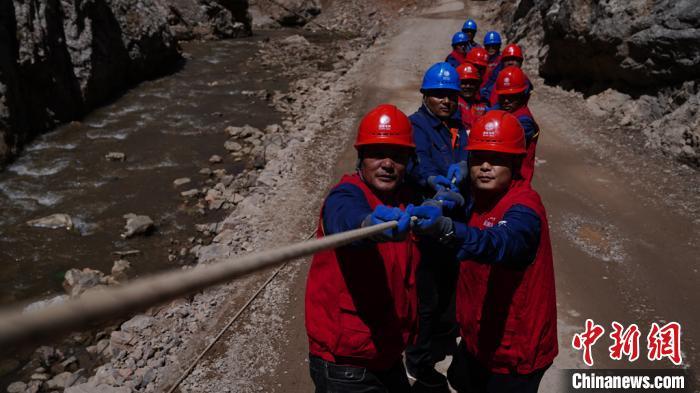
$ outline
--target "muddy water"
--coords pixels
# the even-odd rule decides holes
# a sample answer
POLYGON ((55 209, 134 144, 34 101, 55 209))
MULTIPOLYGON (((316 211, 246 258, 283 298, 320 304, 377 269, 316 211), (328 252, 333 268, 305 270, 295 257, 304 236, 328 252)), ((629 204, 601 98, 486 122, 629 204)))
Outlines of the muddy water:
POLYGON ((198 173, 202 167, 224 168, 230 173, 239 172, 246 162, 235 162, 228 158, 223 147, 226 126, 249 124, 261 128, 279 121, 279 116, 263 98, 249 93, 253 90, 285 90, 287 82, 278 77, 274 69, 255 67, 254 56, 265 34, 250 39, 208 43, 189 43, 182 46, 187 60, 180 71, 164 78, 140 84, 109 105, 95 111, 81 121, 68 124, 34 141, 17 161, 0 174, 0 304, 39 298, 60 291, 63 275, 68 268, 91 267, 108 273, 117 251, 140 250, 141 255, 129 257, 136 275, 176 266, 168 260, 169 249, 176 253, 183 247, 191 246, 187 238, 196 236, 192 224, 216 221, 223 212, 201 212, 179 195, 180 191, 202 186, 208 177, 198 173), (151 236, 126 239, 120 237, 127 213, 148 214, 156 223, 157 229, 151 236), (71 216, 76 224, 75 230, 32 228, 25 221, 61 212, 71 216), (110 162, 104 158, 109 151, 126 153, 126 162, 110 162), (173 179, 190 176, 192 182, 178 190, 173 185, 173 179), (224 157, 224 163, 213 165, 207 161, 213 153, 224 157))

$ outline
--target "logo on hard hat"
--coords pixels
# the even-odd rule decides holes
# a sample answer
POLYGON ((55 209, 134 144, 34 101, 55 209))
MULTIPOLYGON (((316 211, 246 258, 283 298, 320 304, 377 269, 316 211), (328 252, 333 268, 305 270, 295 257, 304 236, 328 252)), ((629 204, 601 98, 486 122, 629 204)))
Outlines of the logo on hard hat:
POLYGON ((379 120, 379 129, 382 130, 390 130, 391 128, 391 118, 387 115, 382 115, 379 120))
POLYGON ((443 77, 445 78, 449 78, 450 76, 451 75, 449 70, 444 70, 443 73, 443 77))
POLYGON ((494 122, 489 122, 485 124, 484 128, 485 130, 483 134, 484 137, 495 137, 497 124, 494 122))
POLYGON ((506 86, 510 85, 511 82, 509 77, 505 77, 503 81, 506 86))

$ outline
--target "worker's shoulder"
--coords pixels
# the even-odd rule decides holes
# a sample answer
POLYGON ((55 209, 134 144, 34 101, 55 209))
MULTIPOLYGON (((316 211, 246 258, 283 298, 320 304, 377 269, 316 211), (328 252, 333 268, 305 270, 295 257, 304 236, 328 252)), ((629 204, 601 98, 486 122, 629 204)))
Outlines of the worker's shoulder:
POLYGON ((537 191, 532 188, 529 184, 523 184, 517 187, 513 187, 508 193, 510 204, 514 205, 518 205, 518 204, 526 206, 534 210, 539 213, 544 213, 544 206, 542 202, 541 197, 537 191))
POLYGON ((421 107, 408 117, 413 126, 414 132, 424 132, 428 131, 433 125, 434 121, 428 113, 421 107))
POLYGON ((357 174, 345 174, 341 179, 335 186, 333 186, 329 193, 329 196, 334 195, 347 195, 360 196, 364 197, 364 192, 360 184, 356 180, 357 174))

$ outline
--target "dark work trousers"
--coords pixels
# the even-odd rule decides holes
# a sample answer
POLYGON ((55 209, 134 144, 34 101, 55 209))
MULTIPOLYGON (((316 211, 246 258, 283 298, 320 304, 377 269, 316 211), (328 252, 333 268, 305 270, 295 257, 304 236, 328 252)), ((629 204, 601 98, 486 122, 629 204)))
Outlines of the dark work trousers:
POLYGON ((456 327, 454 307, 455 290, 459 268, 459 262, 456 258, 456 251, 434 242, 420 243, 422 259, 416 273, 416 281, 418 297, 418 333, 415 343, 406 349, 406 364, 410 373, 419 373, 423 370, 433 368, 436 362, 442 359, 435 359, 433 355, 433 346, 436 334, 444 334, 456 327))
POLYGON ((403 363, 400 359, 393 367, 385 371, 372 371, 363 367, 339 365, 326 361, 318 357, 309 355, 310 374, 315 386, 315 393, 401 393, 410 392, 410 386, 403 363))
POLYGON ((529 374, 500 374, 492 373, 482 365, 471 355, 467 353, 462 342, 459 346, 447 373, 448 380, 451 386, 459 393, 536 393, 542 378, 549 366, 529 374))

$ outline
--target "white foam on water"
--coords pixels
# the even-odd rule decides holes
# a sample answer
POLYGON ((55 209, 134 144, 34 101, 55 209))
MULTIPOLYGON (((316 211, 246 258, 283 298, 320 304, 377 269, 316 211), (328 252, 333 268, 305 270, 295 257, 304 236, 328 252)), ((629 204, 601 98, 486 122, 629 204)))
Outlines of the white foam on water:
POLYGON ((112 112, 110 112, 109 116, 112 117, 118 117, 127 114, 139 111, 144 109, 145 108, 141 105, 130 105, 116 111, 112 112))
POLYGON ((107 119, 103 119, 103 120, 95 122, 96 121, 86 122, 85 124, 92 128, 103 128, 108 125, 112 124, 116 122, 116 120, 107 119))
POLYGON ((56 160, 47 165, 43 166, 37 165, 37 162, 30 162, 28 155, 23 158, 25 159, 21 159, 16 163, 7 168, 10 171, 22 176, 40 177, 44 176, 53 175, 60 172, 68 167, 70 164, 68 160, 56 160))
POLYGON ((88 132, 86 135, 88 138, 93 140, 98 139, 112 139, 123 140, 127 138, 129 134, 128 132, 121 130, 123 131, 109 132, 88 132))
POLYGON ((154 169, 163 168, 177 167, 179 164, 169 158, 167 158, 155 164, 144 164, 128 167, 127 170, 133 171, 150 170, 154 169))
POLYGON ((72 150, 76 148, 78 144, 72 143, 64 143, 46 142, 42 142, 34 143, 26 148, 27 152, 37 151, 49 149, 66 150, 72 150))
POLYGON ((74 227, 82 236, 88 236, 94 234, 99 227, 99 225, 95 223, 90 222, 83 216, 73 216, 72 219, 74 227))
POLYGON ((10 201, 26 210, 32 211, 36 209, 36 204, 43 206, 53 206, 60 202, 63 198, 63 196, 59 194, 50 192, 33 192, 29 190, 21 188, 14 188, 6 182, 0 183, 0 192, 7 197, 10 201))

